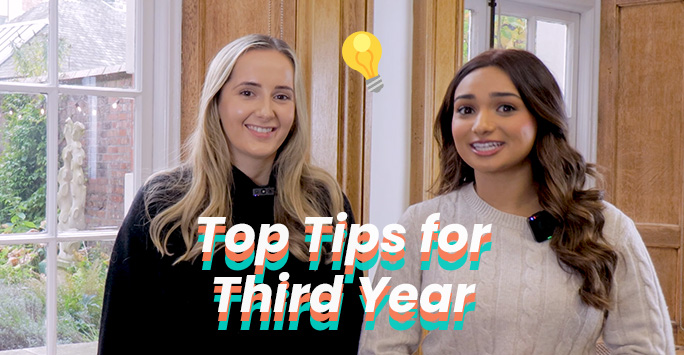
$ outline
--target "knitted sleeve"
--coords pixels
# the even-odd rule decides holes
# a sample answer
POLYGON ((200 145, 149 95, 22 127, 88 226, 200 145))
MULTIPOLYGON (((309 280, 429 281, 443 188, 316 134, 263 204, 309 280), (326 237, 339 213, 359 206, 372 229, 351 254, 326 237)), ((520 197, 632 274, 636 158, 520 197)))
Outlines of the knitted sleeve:
POLYGON ((614 278, 611 297, 613 303, 606 320, 603 332, 603 339, 614 354, 674 354, 674 344, 672 328, 666 303, 655 270, 645 246, 632 220, 615 209, 617 221, 614 230, 604 230, 604 234, 609 240, 613 240, 619 259, 614 278))
MULTIPOLYGON (((359 354, 365 355, 378 354, 411 354, 418 349, 422 328, 417 320, 411 328, 404 330, 395 330, 390 324, 388 307, 386 304, 380 312, 376 312, 376 316, 373 330, 366 330, 367 324, 364 322, 361 338, 359 354)), ((411 206, 403 215, 398 223, 406 229, 405 238, 406 243, 404 259, 405 263, 403 267, 395 271, 390 271, 378 266, 374 279, 373 286, 376 287, 378 281, 385 277, 391 277, 389 284, 390 292, 397 284, 411 284, 421 291, 420 250, 421 235, 420 228, 422 222, 414 216, 415 206, 411 206)))

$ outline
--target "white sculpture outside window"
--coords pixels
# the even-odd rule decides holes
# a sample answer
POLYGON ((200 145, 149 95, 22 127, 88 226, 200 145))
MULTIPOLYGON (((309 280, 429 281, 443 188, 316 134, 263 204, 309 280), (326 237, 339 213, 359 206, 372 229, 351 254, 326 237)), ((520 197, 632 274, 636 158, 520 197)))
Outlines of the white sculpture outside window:
MULTIPOLYGON (((83 168, 85 156, 85 152, 80 141, 85 131, 85 126, 80 122, 73 122, 71 118, 67 118, 63 132, 66 143, 62 151, 62 155, 63 166, 59 169, 58 176, 58 183, 59 187, 58 191, 57 202, 59 210, 58 223, 58 231, 68 231, 85 229, 85 213, 86 183, 83 168)), ((81 242, 61 242, 60 247, 59 258, 67 261, 71 261, 73 257, 73 253, 77 251, 80 246, 81 242)))

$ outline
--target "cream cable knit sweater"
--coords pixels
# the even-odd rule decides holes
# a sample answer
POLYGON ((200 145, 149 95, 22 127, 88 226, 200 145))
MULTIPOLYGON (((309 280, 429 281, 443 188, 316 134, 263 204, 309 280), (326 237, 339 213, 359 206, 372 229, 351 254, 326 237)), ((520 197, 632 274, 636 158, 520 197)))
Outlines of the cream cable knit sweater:
MULTIPOLYGON (((674 354, 674 345, 669 315, 655 271, 646 249, 632 221, 612 205, 605 202, 605 218, 604 235, 620 255, 611 296, 613 305, 604 321, 604 313, 582 303, 578 294, 580 279, 562 270, 549 243, 536 243, 525 218, 498 211, 479 198, 471 184, 456 191, 410 207, 398 223, 406 228, 406 265, 398 271, 388 271, 379 266, 375 278, 391 276, 390 286, 405 283, 413 284, 420 290, 430 284, 476 284, 476 310, 466 313, 462 330, 453 330, 453 321, 448 330, 434 330, 426 336, 422 347, 424 355, 439 354, 594 354, 596 342, 600 335, 614 354, 632 353, 645 354, 674 354), (469 262, 456 271, 442 270, 434 257, 429 271, 421 271, 419 252, 422 226, 428 215, 440 211, 440 226, 459 223, 471 231, 475 223, 492 224, 491 250, 481 253, 479 270, 470 270, 469 262)), ((363 331, 360 343, 360 354, 411 354, 417 349, 422 330, 418 321, 410 330, 398 331, 389 326, 387 305, 377 317, 374 330, 363 331)))

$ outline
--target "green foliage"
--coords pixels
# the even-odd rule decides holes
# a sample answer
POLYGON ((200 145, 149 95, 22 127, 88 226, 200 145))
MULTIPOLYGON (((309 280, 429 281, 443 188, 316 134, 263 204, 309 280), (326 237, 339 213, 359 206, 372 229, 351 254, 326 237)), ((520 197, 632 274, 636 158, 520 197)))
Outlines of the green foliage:
POLYGON ((520 49, 527 49, 527 19, 513 16, 497 15, 495 25, 495 48, 511 49, 513 48, 520 49))
MULTIPOLYGON (((504 16, 495 15, 495 48, 503 48, 508 49, 512 48, 523 49, 527 49, 527 19, 513 16, 504 16)), ((463 45, 463 64, 469 60, 470 52, 470 43, 472 15, 471 10, 466 9, 464 12, 463 45)))
MULTIPOLYGON (((45 274, 40 272, 46 256, 44 245, 30 245, 4 246, 0 245, 0 350, 16 349, 44 345, 46 303, 45 274)), ((104 245, 98 242, 84 242, 81 248, 73 255, 75 262, 70 266, 58 269, 59 279, 57 294, 58 319, 57 328, 59 343, 72 343, 96 341, 99 333, 99 324, 110 250, 104 245)))
POLYGON ((58 292, 58 315, 60 322, 58 329, 58 336, 61 342, 68 343, 94 341, 98 340, 99 328, 107 266, 102 253, 98 253, 95 248, 84 248, 80 254, 81 260, 67 270, 66 277, 58 292))
POLYGON ((45 326, 45 303, 41 296, 45 294, 44 289, 44 283, 42 286, 38 283, 33 283, 20 288, 19 287, 9 286, 0 281, 0 350, 13 349, 17 349, 40 346, 44 346, 45 326))
POLYGON ((13 44, 13 56, 16 73, 20 76, 34 77, 46 75, 47 52, 47 34, 40 33, 34 36, 30 42, 24 44, 20 47, 13 44))
MULTIPOLYGON (((0 150, 0 187, 0 233, 20 233, 38 229, 45 217, 46 173, 46 117, 44 113, 45 99, 43 95, 16 94, 8 94, 1 97, 0 109, 5 125, 1 127, 3 140, 0 150)), ((43 33, 35 35, 31 41, 13 49, 13 58, 16 72, 19 77, 38 77, 46 75, 47 51, 47 35, 43 33)), ((61 58, 65 53, 67 48, 61 40, 58 51, 61 58)))
POLYGON ((0 350, 44 346, 46 310, 45 305, 45 287, 44 276, 39 273, 39 263, 45 256, 44 245, 0 246, 0 350))
POLYGON ((22 287, 27 280, 36 280, 40 279, 40 263, 45 257, 45 247, 40 243, 39 245, 13 246, 0 246, 0 279, 2 283, 8 286, 13 286, 22 287))
POLYGON ((45 217, 46 173, 46 121, 45 116, 40 110, 44 105, 44 99, 43 95, 11 94, 3 96, 0 108, 4 114, 5 124, 3 128, 3 149, 0 155, 0 188, 0 221, 5 222, 2 228, 3 232, 24 232, 36 227, 45 217))
POLYGON ((463 63, 468 62, 469 58, 470 30, 470 26, 472 11, 466 9, 464 12, 464 27, 463 32, 464 36, 463 45, 463 63))
MULTIPOLYGON (((13 49, 13 56, 15 71, 19 77, 39 77, 47 75, 48 43, 48 36, 47 32, 37 33, 29 42, 23 44, 19 47, 12 43, 13 49)), ((70 47, 62 38, 58 42, 58 63, 61 72, 62 58, 67 57, 70 47)))

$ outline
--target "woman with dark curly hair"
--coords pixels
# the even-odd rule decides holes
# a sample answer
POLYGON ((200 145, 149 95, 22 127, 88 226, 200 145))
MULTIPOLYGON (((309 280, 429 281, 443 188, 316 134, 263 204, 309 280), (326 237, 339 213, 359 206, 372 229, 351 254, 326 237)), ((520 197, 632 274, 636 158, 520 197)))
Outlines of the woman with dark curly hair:
MULTIPOLYGON (((674 354, 674 345, 668 311, 650 258, 633 222, 612 205, 602 200, 602 191, 588 186, 587 178, 598 174, 567 141, 567 120, 561 92, 551 73, 537 57, 522 50, 491 50, 477 56, 460 69, 448 88, 434 126, 434 134, 440 146, 440 173, 436 188, 438 197, 410 207, 398 223, 406 228, 405 266, 398 271, 378 270, 375 279, 391 275, 390 286, 409 282, 421 290, 431 284, 476 284, 475 309, 466 314, 462 329, 454 330, 454 314, 449 318, 449 330, 432 330, 422 342, 423 354, 579 354, 594 353, 599 336, 615 353, 674 354), (453 271, 441 269, 436 257, 431 258, 429 270, 420 270, 421 224, 434 212, 440 213, 440 226, 458 223, 469 229, 476 223, 491 224, 491 249, 480 255, 479 270, 471 270, 466 266, 453 271), (546 214, 549 237, 536 237, 529 218, 546 214)), ((421 336, 420 325, 398 332, 390 325, 387 312, 382 311, 375 321, 374 330, 363 331, 360 354, 411 354, 418 347, 421 336)))

